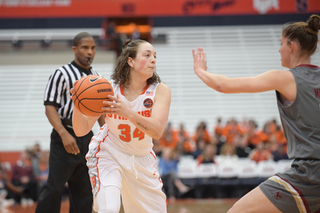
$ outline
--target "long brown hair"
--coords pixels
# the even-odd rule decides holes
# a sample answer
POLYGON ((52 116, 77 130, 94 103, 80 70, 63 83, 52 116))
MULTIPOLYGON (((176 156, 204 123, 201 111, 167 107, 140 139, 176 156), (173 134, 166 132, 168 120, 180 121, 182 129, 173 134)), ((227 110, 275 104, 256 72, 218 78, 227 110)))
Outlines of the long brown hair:
MULTIPOLYGON (((144 43, 148 43, 147 41, 138 39, 134 40, 129 39, 124 42, 120 56, 118 58, 115 70, 111 76, 111 79, 117 84, 119 83, 120 85, 127 86, 129 85, 131 80, 130 77, 130 68, 131 68, 127 62, 129 57, 134 58, 132 59, 136 58, 137 53, 140 45, 144 43)), ((156 72, 154 72, 152 77, 151 77, 147 80, 147 84, 149 84, 160 83, 161 81, 160 77, 158 76, 156 72)))
POLYGON ((282 36, 286 38, 288 38, 288 42, 290 42, 294 40, 298 42, 300 45, 302 55, 303 54, 307 54, 311 56, 316 51, 318 39, 318 31, 320 28, 320 16, 316 15, 311 15, 308 21, 307 22, 303 22, 287 23, 284 27, 282 32, 282 36))

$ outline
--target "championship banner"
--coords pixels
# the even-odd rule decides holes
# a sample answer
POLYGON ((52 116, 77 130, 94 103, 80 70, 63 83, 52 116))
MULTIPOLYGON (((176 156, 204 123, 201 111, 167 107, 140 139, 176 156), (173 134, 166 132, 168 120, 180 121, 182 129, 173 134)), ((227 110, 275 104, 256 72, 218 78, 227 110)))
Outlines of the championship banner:
POLYGON ((276 14, 297 14, 320 13, 320 0, 0 0, 0 18, 44 18, 101 17, 143 17, 178 16, 205 16, 238 15, 276 14))

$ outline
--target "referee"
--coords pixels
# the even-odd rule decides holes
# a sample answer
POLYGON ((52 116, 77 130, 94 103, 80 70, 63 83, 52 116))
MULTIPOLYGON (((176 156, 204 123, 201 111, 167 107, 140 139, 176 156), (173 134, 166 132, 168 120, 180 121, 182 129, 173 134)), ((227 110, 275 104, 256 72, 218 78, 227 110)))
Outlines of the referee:
MULTIPOLYGON (((91 213, 93 198, 92 193, 85 156, 88 150, 89 143, 93 135, 92 131, 82 137, 77 137, 74 133, 72 123, 73 104, 71 98, 70 90, 73 86, 75 81, 79 80, 83 76, 92 75, 100 75, 90 67, 95 55, 95 42, 92 36, 85 32, 81 32, 74 37, 72 49, 75 57, 74 61, 59 68, 53 72, 49 79, 45 92, 44 98, 45 112, 48 119, 53 128, 51 135, 49 166, 49 174, 47 184, 39 196, 36 213, 59 213, 61 204, 61 194, 66 183, 68 182, 70 207, 70 213, 91 213)), ((104 120, 102 116, 98 120, 100 126, 104 125, 104 120)))

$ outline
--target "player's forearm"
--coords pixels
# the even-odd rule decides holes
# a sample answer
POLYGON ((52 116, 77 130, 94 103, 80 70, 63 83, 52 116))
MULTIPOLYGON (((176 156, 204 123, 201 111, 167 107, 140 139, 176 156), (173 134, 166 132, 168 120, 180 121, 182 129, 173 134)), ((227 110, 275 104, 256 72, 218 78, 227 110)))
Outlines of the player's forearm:
POLYGON ((157 119, 149 117, 144 117, 140 115, 137 113, 132 113, 128 119, 141 131, 153 138, 155 139, 159 139, 162 135, 164 131, 165 127, 165 125, 161 125, 161 124, 157 119))
POLYGON ((196 75, 208 86, 215 90, 219 92, 226 92, 224 86, 227 78, 225 76, 216 74, 210 73, 201 69, 196 69, 198 70, 195 70, 196 75))
POLYGON ((73 129, 75 133, 78 137, 83 136, 89 133, 95 123, 99 117, 90 117, 86 116, 81 113, 75 108, 74 108, 72 120, 73 125, 73 129))

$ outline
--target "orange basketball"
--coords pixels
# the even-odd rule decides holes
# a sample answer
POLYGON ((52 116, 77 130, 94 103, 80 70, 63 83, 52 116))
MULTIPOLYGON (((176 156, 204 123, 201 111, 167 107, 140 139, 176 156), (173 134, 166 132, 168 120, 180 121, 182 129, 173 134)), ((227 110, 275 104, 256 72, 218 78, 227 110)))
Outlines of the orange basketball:
POLYGON ((73 100, 74 106, 83 114, 89 116, 98 116, 103 114, 102 107, 105 106, 102 102, 108 99, 108 95, 114 95, 113 89, 110 83, 104 78, 100 76, 96 75, 90 75, 80 79, 74 87, 73 100))

